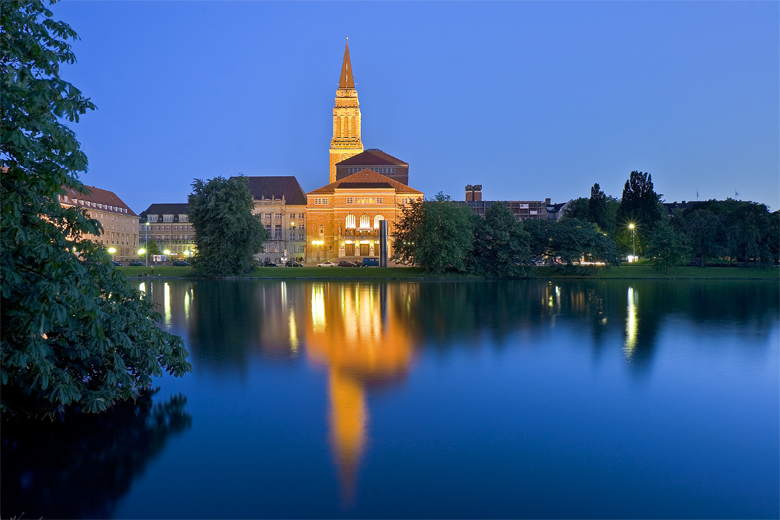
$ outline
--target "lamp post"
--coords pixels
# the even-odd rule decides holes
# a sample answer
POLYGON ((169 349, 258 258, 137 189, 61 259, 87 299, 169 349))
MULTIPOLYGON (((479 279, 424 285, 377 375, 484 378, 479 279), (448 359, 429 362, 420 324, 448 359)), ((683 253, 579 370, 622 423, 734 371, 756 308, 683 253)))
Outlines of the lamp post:
POLYGON ((139 256, 140 255, 146 255, 146 262, 144 263, 148 263, 148 257, 147 250, 144 248, 143 248, 138 251, 139 256))
POLYGON ((635 226, 632 222, 631 224, 630 222, 629 227, 632 231, 632 248, 634 262, 636 260, 635 247, 635 226))
POLYGON ((116 248, 112 247, 111 246, 108 250, 109 253, 111 254, 112 262, 114 261, 114 256, 116 252, 116 248))

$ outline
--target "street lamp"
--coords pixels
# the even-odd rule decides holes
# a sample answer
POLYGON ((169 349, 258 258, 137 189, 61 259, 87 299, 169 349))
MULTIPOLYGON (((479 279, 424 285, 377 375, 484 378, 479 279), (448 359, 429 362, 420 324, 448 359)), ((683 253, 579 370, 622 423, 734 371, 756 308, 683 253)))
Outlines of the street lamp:
POLYGON ((629 227, 632 231, 632 244, 633 258, 632 262, 636 260, 635 245, 635 226, 632 222, 631 224, 630 222, 629 227))
POLYGON ((143 248, 142 248, 138 250, 138 254, 141 255, 146 255, 145 258, 145 264, 148 264, 148 257, 147 250, 143 248))
POLYGON ((112 259, 112 261, 114 260, 114 256, 116 252, 116 248, 112 247, 111 246, 108 250, 108 251, 111 255, 112 259))

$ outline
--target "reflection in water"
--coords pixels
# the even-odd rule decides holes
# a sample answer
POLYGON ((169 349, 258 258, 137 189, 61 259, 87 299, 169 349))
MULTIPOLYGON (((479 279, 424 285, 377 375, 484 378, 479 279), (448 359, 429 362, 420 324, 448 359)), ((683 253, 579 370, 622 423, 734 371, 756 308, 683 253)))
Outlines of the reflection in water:
POLYGON ((170 286, 168 282, 164 282, 164 323, 170 326, 171 320, 171 301, 170 286))
POLYGON ((186 328, 195 371, 250 373, 250 358, 271 359, 285 363, 298 363, 307 360, 322 368, 328 376, 329 420, 330 445, 339 473, 341 493, 347 505, 354 501, 359 470, 370 443, 370 412, 366 396, 379 384, 401 384, 411 367, 416 348, 432 349, 444 356, 463 348, 553 348, 556 327, 574 331, 577 348, 591 348, 596 359, 612 348, 631 374, 647 376, 651 371, 664 318, 672 313, 684 316, 688 326, 703 330, 734 326, 746 340, 738 348, 756 348, 767 343, 760 339, 776 324, 780 289, 776 284, 736 282, 665 282, 577 280, 554 283, 535 281, 507 282, 402 283, 225 281, 201 282, 172 281, 163 291, 161 281, 147 283, 147 294, 161 306, 170 303, 170 326, 186 328))
POLYGON ((638 296, 634 291, 633 287, 628 287, 627 299, 626 336, 624 350, 625 355, 627 359, 631 358, 633 351, 636 346, 638 322, 637 314, 637 302, 638 296))
POLYGON ((191 417, 184 409, 186 397, 174 396, 165 403, 152 406, 152 397, 148 394, 134 402, 124 402, 101 414, 67 417, 64 422, 3 423, 2 434, 2 516, 6 518, 23 514, 28 518, 110 518, 118 500, 127 493, 134 479, 144 471, 148 463, 162 452, 171 436, 182 433, 191 427, 191 417))
POLYGON ((367 426, 369 415, 365 400, 366 385, 393 381, 404 376, 408 370, 412 359, 412 338, 410 330, 402 315, 398 313, 394 304, 407 301, 417 293, 416 284, 394 285, 389 292, 386 286, 378 284, 320 284, 312 284, 310 323, 306 328, 307 354, 311 360, 328 368, 329 384, 331 442, 340 471, 342 494, 346 503, 350 504, 354 498, 356 474, 367 440, 367 426))

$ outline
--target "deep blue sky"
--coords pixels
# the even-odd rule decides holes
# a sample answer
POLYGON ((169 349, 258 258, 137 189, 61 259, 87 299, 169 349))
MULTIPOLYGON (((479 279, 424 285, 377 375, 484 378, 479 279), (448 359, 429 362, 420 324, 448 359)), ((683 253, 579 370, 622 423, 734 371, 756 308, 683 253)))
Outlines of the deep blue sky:
POLYGON ((668 201, 699 199, 738 197, 780 207, 780 2, 502 2, 498 3, 398 2, 92 2, 67 0, 54 6, 55 17, 70 23, 82 39, 73 45, 79 62, 63 73, 99 107, 74 127, 91 163, 83 182, 116 192, 138 214, 154 202, 185 202, 193 178, 238 175, 295 175, 306 192, 327 184, 331 119, 346 35, 362 110, 364 147, 382 149, 410 164, 410 185, 431 196, 440 190, 462 201, 465 184, 482 184, 484 199, 564 201, 588 194, 596 181, 608 195, 619 196, 631 170, 651 172, 657 192, 668 201))

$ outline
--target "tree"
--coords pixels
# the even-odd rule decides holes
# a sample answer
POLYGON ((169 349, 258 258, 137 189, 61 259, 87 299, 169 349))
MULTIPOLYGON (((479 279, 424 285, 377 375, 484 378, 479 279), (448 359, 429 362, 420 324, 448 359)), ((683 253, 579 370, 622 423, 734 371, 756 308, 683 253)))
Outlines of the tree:
POLYGON ((725 251, 721 241, 718 236, 720 230, 722 226, 722 220, 717 216, 711 212, 705 209, 700 209, 692 212, 685 217, 685 226, 686 236, 693 253, 700 258, 700 266, 705 267, 708 258, 716 257, 725 251))
POLYGON ((569 202, 563 213, 563 218, 568 218, 582 220, 588 220, 589 208, 589 199, 582 197, 569 201, 569 202))
POLYGON ((104 247, 83 238, 84 234, 103 232, 98 220, 89 219, 84 209, 61 207, 57 197, 67 188, 88 192, 76 176, 87 169, 87 159, 72 131, 62 121, 78 122, 79 117, 95 106, 59 74, 59 65, 76 61, 67 41, 78 37, 67 24, 51 20, 52 13, 39 1, 3 1, 0 70, 2 125, 0 129, 0 157, 2 161, 0 225, 0 275, 2 279, 0 358, 2 397, 0 408, 5 416, 49 416, 70 408, 89 413, 101 412, 117 402, 137 397, 164 370, 179 376, 191 369, 182 339, 162 331, 155 324, 161 318, 140 292, 132 288, 124 275, 112 268, 104 247))
POLYGON ((196 178, 192 184, 193 193, 189 195, 189 217, 197 234, 195 239, 198 252, 193 259, 193 269, 198 275, 208 277, 239 276, 248 274, 255 266, 254 255, 263 251, 263 243, 270 238, 258 215, 252 215, 254 205, 253 198, 248 188, 248 180, 242 176, 229 178, 217 177, 206 182, 196 178))
POLYGON ((506 278, 514 278, 528 276, 531 268, 529 243, 530 237, 523 229, 522 224, 516 221, 512 212, 507 206, 501 203, 495 203, 486 211, 484 219, 476 219, 474 227, 474 242, 473 248, 469 255, 468 263, 471 270, 478 274, 489 277, 506 278))
POLYGON ((650 234, 648 240, 648 247, 646 253, 650 258, 651 265, 656 271, 667 273, 669 268, 679 265, 685 262, 689 253, 689 248, 684 244, 683 237, 674 230, 666 220, 661 220, 656 227, 650 234))
POLYGON ((148 242, 146 249, 147 253, 148 256, 157 255, 161 255, 162 253, 158 245, 155 240, 151 239, 148 242))
POLYGON ((600 229, 607 230, 606 195, 600 188, 599 184, 597 182, 591 189, 591 195, 588 204, 588 220, 593 223, 599 226, 600 229))
POLYGON ((592 262, 603 262, 608 265, 620 266, 620 258, 614 241, 592 224, 575 219, 563 219, 557 222, 538 220, 527 220, 523 224, 530 237, 529 244, 531 255, 535 257, 544 257, 550 260, 558 260, 565 266, 564 271, 572 271, 573 264, 583 259, 592 262))
POLYGON ((404 208, 402 216, 396 230, 393 258, 397 261, 408 264, 415 264, 427 271, 437 273, 448 271, 464 271, 466 267, 466 257, 473 245, 473 214, 468 208, 455 206, 450 201, 448 196, 439 193, 435 200, 413 203, 408 208, 404 208))
POLYGON ((632 171, 629 179, 625 184, 619 208, 616 216, 619 226, 626 226, 630 223, 637 225, 642 225, 645 230, 652 231, 662 215, 658 205, 660 197, 655 193, 651 174, 636 171, 632 171))

